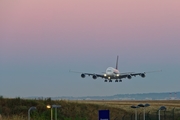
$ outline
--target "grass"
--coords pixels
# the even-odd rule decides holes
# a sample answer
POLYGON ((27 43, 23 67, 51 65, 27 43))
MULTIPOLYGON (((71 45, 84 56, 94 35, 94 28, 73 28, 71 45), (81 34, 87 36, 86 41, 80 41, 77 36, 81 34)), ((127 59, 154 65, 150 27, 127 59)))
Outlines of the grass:
MULTIPOLYGON (((14 115, 10 117, 8 116, 9 117, 5 116, 7 117, 2 117, 2 120, 26 120, 28 119, 23 117, 23 116, 14 115)), ((0 120, 1 120, 1 119, 0 118, 0 120)))
MULTIPOLYGON (((50 99, 42 100, 26 100, 18 98, 12 99, 1 98, 0 101, 0 113, 2 113, 2 116, 3 120, 27 120, 27 114, 28 108, 32 106, 36 106, 37 110, 33 111, 31 114, 31 120, 45 120, 50 119, 50 110, 46 108, 46 105, 51 104, 59 104, 62 106, 58 111, 58 120, 94 120, 98 119, 98 110, 107 109, 111 110, 110 111, 110 116, 112 120, 117 119, 122 119, 123 117, 127 120, 134 115, 134 109, 130 108, 131 105, 137 105, 141 103, 143 104, 148 103, 151 105, 145 109, 147 114, 148 112, 150 117, 156 119, 157 114, 157 110, 158 110, 160 106, 166 106, 167 108, 166 116, 166 120, 169 120, 168 117, 171 118, 174 116, 177 120, 180 118, 180 100, 158 100, 152 101, 154 100, 144 101, 146 100, 140 101, 130 101, 102 100, 71 100, 73 101, 67 100, 56 100, 54 101, 50 99)), ((142 115, 142 113, 143 109, 139 108, 137 113, 142 115)))

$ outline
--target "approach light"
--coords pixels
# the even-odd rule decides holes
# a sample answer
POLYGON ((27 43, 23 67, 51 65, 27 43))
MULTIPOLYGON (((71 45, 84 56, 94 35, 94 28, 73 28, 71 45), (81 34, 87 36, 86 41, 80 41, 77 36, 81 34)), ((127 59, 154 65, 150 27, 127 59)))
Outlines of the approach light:
POLYGON ((30 120, 30 114, 31 110, 36 110, 36 107, 33 106, 29 108, 28 113, 28 120, 30 120))
POLYGON ((143 107, 143 120, 145 120, 145 108, 151 105, 147 103, 145 104, 140 104, 137 106, 142 107, 143 107))
POLYGON ((55 113, 55 120, 57 120, 57 108, 60 108, 62 106, 60 105, 47 105, 46 107, 49 109, 51 109, 51 120, 53 120, 53 113, 55 113), (53 112, 53 107, 55 110, 55 112, 53 112))
POLYGON ((136 106, 132 105, 131 108, 139 108, 139 106, 136 106))
POLYGON ((49 109, 51 108, 51 105, 49 105, 45 106, 49 109))
POLYGON ((139 106, 132 105, 131 108, 133 108, 135 111, 135 120, 137 120, 137 108, 139 108, 139 106))
POLYGON ((158 109, 161 110, 166 110, 166 107, 164 106, 162 106, 158 109))
POLYGON ((165 111, 167 108, 165 106, 161 106, 158 110, 158 112, 159 120, 160 120, 161 114, 160 116, 160 111, 163 110, 165 111))

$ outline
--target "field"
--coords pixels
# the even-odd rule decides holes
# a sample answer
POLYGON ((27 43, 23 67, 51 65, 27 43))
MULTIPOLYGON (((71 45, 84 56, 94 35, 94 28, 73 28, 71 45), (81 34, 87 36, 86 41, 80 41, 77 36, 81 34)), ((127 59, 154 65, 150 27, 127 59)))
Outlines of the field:
MULTIPOLYGON (((180 120, 180 100, 152 100, 144 101, 146 100, 137 101, 133 100, 119 101, 114 100, 110 101, 108 101, 100 100, 102 101, 96 100, 93 101, 78 101, 79 103, 90 104, 94 104, 104 106, 105 109, 112 108, 116 108, 120 110, 121 112, 118 113, 118 115, 114 115, 118 117, 114 117, 113 115, 113 118, 118 118, 118 120, 123 120, 123 116, 124 118, 124 120, 128 119, 129 120, 134 120, 134 113, 135 109, 131 108, 132 105, 136 106, 140 104, 145 104, 147 103, 151 106, 145 108, 146 114, 146 119, 149 118, 149 120, 157 120, 158 112, 158 111, 161 106, 165 106, 166 107, 166 111, 162 111, 161 120, 165 119, 168 120, 180 120)), ((143 108, 138 108, 137 110, 139 117, 138 119, 141 120, 143 120, 143 115, 142 117, 143 112, 143 108)))
MULTIPOLYGON (((151 105, 145 109, 146 111, 146 120, 158 120, 157 116, 158 114, 158 110, 160 106, 166 106, 167 110, 161 112, 161 120, 180 120, 180 100, 160 100, 152 101, 154 100, 144 101, 117 101, 113 100, 109 101, 101 100, 72 100, 74 101, 68 100, 51 100, 50 98, 43 100, 29 100, 17 98, 12 99, 2 98, 0 100, 0 114, 2 114, 2 120, 27 120, 27 114, 28 108, 32 106, 36 106, 37 110, 33 111, 31 114, 31 120, 50 120, 50 110, 46 108, 46 105, 58 104, 62 106, 58 111, 58 120, 97 120, 98 118, 98 110, 101 110, 106 109, 110 110, 110 116, 111 120, 134 120, 134 110, 129 106, 147 103, 151 105)), ((138 115, 138 120, 143 120, 143 108, 139 108, 137 109, 138 115)))
POLYGON ((158 110, 160 106, 166 106, 167 110, 170 109, 176 108, 180 108, 180 100, 147 100, 149 101, 145 100, 147 101, 143 100, 139 101, 131 100, 121 101, 123 100, 118 101, 114 100, 109 101, 99 100, 86 100, 82 101, 78 101, 78 103, 94 104, 95 104, 108 107, 120 108, 125 110, 127 111, 131 110, 130 106, 135 105, 141 104, 145 104, 147 103, 151 105, 145 109, 150 110, 152 111, 155 110, 158 110))

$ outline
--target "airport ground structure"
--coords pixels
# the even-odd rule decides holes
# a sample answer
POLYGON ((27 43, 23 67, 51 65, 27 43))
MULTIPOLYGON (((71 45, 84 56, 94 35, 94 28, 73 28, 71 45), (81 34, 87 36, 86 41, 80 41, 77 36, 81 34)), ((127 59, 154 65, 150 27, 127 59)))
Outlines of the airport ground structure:
MULTIPOLYGON (((161 111, 161 120, 180 120, 180 100, 138 100, 125 100, 127 101, 119 100, 51 100, 51 98, 41 99, 24 99, 17 97, 19 98, 3 98, 1 95, 0 100, 0 113, 2 117, 1 119, 4 120, 27 120, 28 118, 28 109, 33 106, 34 106, 38 109, 31 112, 31 120, 46 120, 51 118, 51 113, 50 109, 47 109, 47 105, 51 105, 55 104, 57 105, 61 105, 61 108, 57 109, 57 119, 60 120, 97 120, 98 118, 98 111, 101 110, 110 110, 110 119, 113 120, 135 120, 135 116, 134 109, 130 107, 133 105, 135 106, 139 104, 143 104, 147 103, 151 106, 146 107, 146 112, 145 114, 146 120, 158 120, 158 111, 161 106, 166 106, 167 109, 161 111)), ((137 109, 137 120, 143 120, 143 107, 142 109, 141 107, 137 109)))

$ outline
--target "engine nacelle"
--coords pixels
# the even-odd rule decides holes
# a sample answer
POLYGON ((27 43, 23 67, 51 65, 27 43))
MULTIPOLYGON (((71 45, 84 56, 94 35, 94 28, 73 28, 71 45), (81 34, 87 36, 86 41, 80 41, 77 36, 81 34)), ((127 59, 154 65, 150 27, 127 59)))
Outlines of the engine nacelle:
POLYGON ((85 74, 81 74, 81 77, 84 78, 85 78, 85 74))
POLYGON ((130 75, 128 75, 127 78, 130 79, 133 77, 130 75))
POLYGON ((144 72, 142 75, 141 73, 141 77, 144 78, 145 76, 144 72))
POLYGON ((95 75, 92 76, 93 79, 97 79, 97 76, 95 75))

